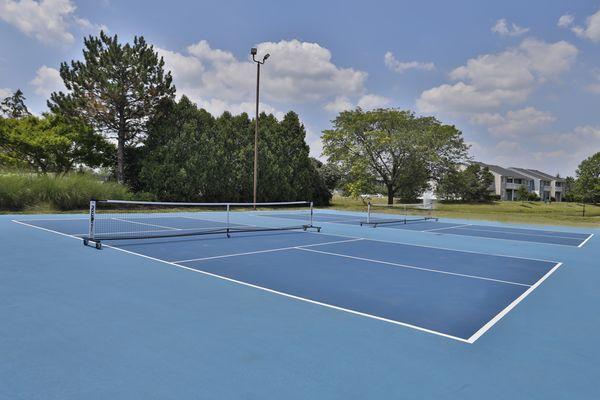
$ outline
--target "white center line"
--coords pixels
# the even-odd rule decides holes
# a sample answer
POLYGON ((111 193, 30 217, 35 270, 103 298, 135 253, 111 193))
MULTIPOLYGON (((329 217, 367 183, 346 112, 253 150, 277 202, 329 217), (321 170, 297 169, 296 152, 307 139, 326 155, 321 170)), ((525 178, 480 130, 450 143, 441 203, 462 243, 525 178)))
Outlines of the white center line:
MULTIPOLYGON (((183 229, 173 227, 155 224, 141 222, 123 219, 115 217, 111 217, 110 219, 111 219, 123 222, 142 225, 149 226, 157 227, 166 229, 175 230, 181 230, 183 229)), ((104 220, 100 218, 96 222, 106 221, 104 220)))
POLYGON ((297 248, 300 250, 324 254, 370 262, 394 266, 403 268, 419 270, 430 272, 464 277, 467 278, 483 280, 496 282, 506 284, 528 287, 532 286, 528 284, 483 277, 472 275, 457 273, 435 269, 421 267, 379 260, 360 257, 353 256, 337 253, 305 248, 297 248))

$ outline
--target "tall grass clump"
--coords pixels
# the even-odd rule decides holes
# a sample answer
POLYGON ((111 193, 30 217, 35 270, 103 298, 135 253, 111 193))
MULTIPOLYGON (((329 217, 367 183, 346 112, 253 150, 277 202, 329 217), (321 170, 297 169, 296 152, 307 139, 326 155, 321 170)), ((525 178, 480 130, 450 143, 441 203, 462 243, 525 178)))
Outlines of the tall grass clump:
POLYGON ((0 173, 0 211, 21 211, 31 209, 45 209, 65 211, 70 210, 85 210, 89 205, 89 200, 93 198, 101 199, 105 198, 118 199, 131 199, 132 195, 126 186, 113 182, 105 182, 90 174, 73 173, 64 176, 50 175, 40 175, 25 173, 0 173))

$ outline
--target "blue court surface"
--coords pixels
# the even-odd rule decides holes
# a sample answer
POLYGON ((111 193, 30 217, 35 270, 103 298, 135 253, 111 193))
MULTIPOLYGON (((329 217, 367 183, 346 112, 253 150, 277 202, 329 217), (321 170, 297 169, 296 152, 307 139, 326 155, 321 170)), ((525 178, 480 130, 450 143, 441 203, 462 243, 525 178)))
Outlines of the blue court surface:
MULTIPOLYGON (((106 241, 101 250, 83 246, 81 238, 87 235, 88 221, 86 215, 0 216, 2 267, 0 271, 0 355, 0 399, 131 398, 188 398, 446 398, 450 399, 563 398, 594 398, 600 373, 600 351, 596 333, 600 328, 600 292, 597 288, 600 281, 598 230, 560 227, 521 226, 456 220, 416 221, 371 227, 359 225, 364 216, 358 213, 317 210, 313 222, 323 228, 321 232, 288 231, 234 232, 229 239, 223 234, 106 241)), ((175 232, 224 226, 222 213, 177 213, 121 223, 133 231, 175 232)), ((231 226, 280 227, 307 220, 306 212, 233 212, 231 226)))

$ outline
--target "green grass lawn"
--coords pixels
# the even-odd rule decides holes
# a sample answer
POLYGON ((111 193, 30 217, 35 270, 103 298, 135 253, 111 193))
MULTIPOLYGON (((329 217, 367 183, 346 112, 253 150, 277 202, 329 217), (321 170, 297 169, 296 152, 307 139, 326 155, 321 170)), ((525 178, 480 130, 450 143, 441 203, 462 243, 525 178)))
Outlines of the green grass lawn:
MULTIPOLYGON (((562 225, 600 227, 600 205, 592 205, 588 204, 585 206, 586 216, 581 215, 583 208, 581 204, 564 202, 547 204, 543 202, 498 201, 490 203, 477 204, 452 203, 436 203, 434 214, 439 217, 487 220, 494 221, 529 224, 562 225)), ((366 211, 366 203, 359 199, 335 196, 332 201, 332 208, 343 210, 366 211)), ((385 203, 385 199, 372 199, 373 203, 385 203)))

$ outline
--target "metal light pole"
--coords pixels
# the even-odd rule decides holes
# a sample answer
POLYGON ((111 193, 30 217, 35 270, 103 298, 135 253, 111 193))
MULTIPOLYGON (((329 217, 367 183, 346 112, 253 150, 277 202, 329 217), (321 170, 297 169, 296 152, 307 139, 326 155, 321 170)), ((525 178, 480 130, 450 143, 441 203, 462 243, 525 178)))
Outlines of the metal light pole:
POLYGON ((257 183, 258 161, 258 148, 259 110, 259 93, 260 71, 260 66, 264 64, 270 55, 266 54, 261 61, 255 59, 257 52, 257 48, 251 48, 251 53, 253 61, 257 64, 256 94, 256 105, 255 128, 254 153, 254 163, 253 186, 253 205, 256 210, 257 196, 257 183))

